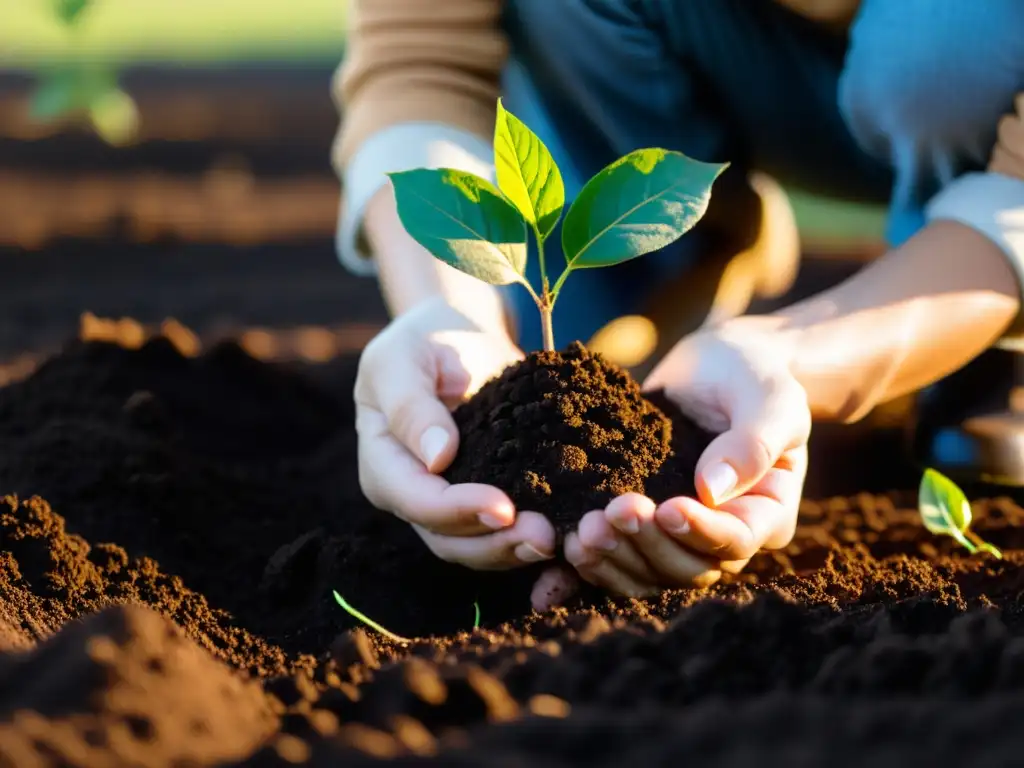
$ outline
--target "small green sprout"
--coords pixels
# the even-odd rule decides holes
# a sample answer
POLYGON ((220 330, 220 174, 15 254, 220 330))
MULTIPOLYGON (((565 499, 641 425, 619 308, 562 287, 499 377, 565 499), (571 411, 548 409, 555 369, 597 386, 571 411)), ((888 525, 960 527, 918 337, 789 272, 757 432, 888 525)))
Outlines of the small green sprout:
POLYGON ((412 642, 409 638, 402 637, 388 630, 353 607, 335 590, 333 594, 336 601, 345 611, 358 620, 374 629, 382 635, 396 642, 403 644, 408 644, 412 642))
POLYGON ((400 220, 411 237, 444 263, 494 286, 519 283, 529 292, 540 312, 545 350, 555 351, 551 311, 568 276, 573 270, 611 266, 663 248, 694 227, 707 211, 713 183, 729 165, 701 162, 674 151, 654 148, 636 150, 610 164, 586 183, 564 217, 561 236, 565 267, 551 285, 543 246, 561 218, 565 202, 564 184, 560 171, 546 146, 524 123, 506 110, 499 98, 494 138, 494 150, 497 186, 477 175, 450 168, 431 169, 423 168, 389 174, 395 193, 400 220), (540 281, 538 290, 524 277, 530 231, 536 244, 540 281))
POLYGON ((480 606, 478 600, 473 603, 475 611, 475 617, 473 627, 474 630, 479 629, 480 626, 481 614, 480 606))
MULTIPOLYGON (((85 119, 103 140, 114 146, 130 143, 138 134, 139 114, 135 101, 119 87, 117 69, 108 62, 89 60, 71 54, 66 62, 60 62, 39 75, 39 81, 30 103, 30 116, 39 122, 53 122, 71 117, 85 119)), ((50 0, 53 16, 67 34, 68 47, 74 49, 86 26, 83 22, 95 4, 94 0, 50 0)))
POLYGON ((994 546, 984 541, 969 529, 972 521, 972 512, 970 504, 962 490, 950 479, 933 469, 925 469, 919 488, 919 511, 924 525, 933 534, 950 536, 971 553, 983 550, 988 552, 997 558, 1002 559, 1002 552, 994 546))
POLYGON ((92 4, 92 0, 53 0, 54 10, 59 20, 66 25, 71 26, 75 25, 80 19, 83 13, 92 4))

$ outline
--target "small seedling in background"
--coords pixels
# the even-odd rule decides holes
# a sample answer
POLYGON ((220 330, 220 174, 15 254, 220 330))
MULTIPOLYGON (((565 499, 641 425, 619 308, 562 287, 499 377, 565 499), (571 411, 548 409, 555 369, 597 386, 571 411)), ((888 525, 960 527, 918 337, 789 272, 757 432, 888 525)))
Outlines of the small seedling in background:
POLYGON ((384 636, 396 642, 403 644, 408 644, 412 642, 411 640, 396 634, 388 630, 359 611, 349 604, 337 591, 333 591, 333 595, 337 603, 348 613, 353 617, 375 630, 384 636))
POLYGON ((1001 560, 1003 556, 999 549, 981 539, 969 529, 972 521, 972 513, 970 504, 962 490, 951 480, 933 469, 925 469, 919 489, 919 511, 924 525, 932 533, 938 535, 947 535, 953 538, 972 554, 980 549, 988 552, 1001 560))
POLYGON ((84 11, 92 4, 92 0, 53 0, 55 12, 59 20, 69 26, 74 26, 80 19, 84 11))
POLYGON ((566 214, 561 235, 565 267, 552 286, 543 248, 562 216, 566 196, 561 173, 546 146, 523 122, 505 110, 499 99, 494 139, 497 187, 477 175, 454 169, 417 169, 389 174, 395 193, 400 220, 410 236, 440 260, 491 285, 521 284, 531 295, 540 313, 545 351, 555 351, 551 312, 568 275, 574 270, 614 265, 666 247, 694 227, 707 210, 713 183, 728 165, 696 161, 678 152, 652 148, 632 151, 595 175, 584 186, 566 214), (536 245, 541 285, 536 289, 524 277, 530 231, 536 245))
MULTIPOLYGON (((43 122, 54 122, 73 117, 84 117, 100 137, 111 145, 123 145, 131 142, 137 135, 139 116, 135 101, 119 87, 116 69, 107 62, 87 61, 79 57, 72 61, 60 64, 40 76, 40 81, 30 103, 30 114, 33 119, 43 122)), ((51 7, 56 20, 67 32, 70 46, 74 46, 88 13, 95 4, 92 0, 51 0, 51 7)))
POLYGON ((480 627, 481 613, 479 603, 480 602, 476 601, 474 602, 475 616, 473 628, 475 630, 480 627))

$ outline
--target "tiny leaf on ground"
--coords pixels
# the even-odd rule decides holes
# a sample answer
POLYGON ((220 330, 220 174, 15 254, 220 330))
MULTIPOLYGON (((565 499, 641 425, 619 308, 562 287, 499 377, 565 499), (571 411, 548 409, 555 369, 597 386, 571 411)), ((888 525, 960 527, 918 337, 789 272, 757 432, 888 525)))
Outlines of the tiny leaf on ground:
POLYGON ((980 547, 1001 559, 1002 554, 994 547, 982 541, 968 531, 973 518, 970 504, 962 490, 950 479, 933 469, 925 469, 919 488, 919 513, 926 528, 931 532, 938 535, 947 535, 953 538, 972 554, 980 547))
POLYGON ((692 228, 705 213, 711 197, 711 186, 728 165, 697 161, 681 153, 659 149, 640 149, 620 158, 589 180, 567 212, 562 233, 563 250, 569 269, 610 266, 659 250, 676 240, 692 228))
POLYGON ((131 142, 137 135, 139 123, 139 115, 135 102, 129 95, 119 88, 113 88, 108 91, 98 95, 89 106, 89 116, 95 130, 105 141, 114 146, 122 146, 131 142))
POLYGON ((925 470, 919 489, 919 508, 923 523, 928 530, 936 534, 947 535, 954 531, 962 533, 970 526, 972 515, 970 505, 963 491, 951 480, 935 470, 929 468, 925 470))
POLYGON ((551 154, 540 138, 519 119, 505 110, 499 98, 497 109, 494 142, 496 174, 499 188, 515 206, 529 224, 536 226, 542 240, 548 237, 560 218, 565 200, 564 183, 559 170, 551 154))
POLYGON ((32 95, 29 107, 31 117, 36 120, 45 121, 54 120, 82 106, 82 96, 80 92, 78 80, 70 73, 61 71, 54 74, 42 81, 32 95))
POLYGON ((527 252, 526 242, 527 236, 526 223, 513 205, 489 182, 473 174, 453 169, 416 169, 389 174, 394 187, 399 217, 406 231, 419 243, 436 257, 455 268, 492 285, 523 283, 527 252))

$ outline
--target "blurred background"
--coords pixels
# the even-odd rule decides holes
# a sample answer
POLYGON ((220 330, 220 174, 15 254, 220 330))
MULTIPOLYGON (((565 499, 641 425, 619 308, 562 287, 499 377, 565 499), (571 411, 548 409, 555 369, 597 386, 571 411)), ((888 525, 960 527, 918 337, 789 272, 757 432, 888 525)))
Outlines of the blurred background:
MULTIPOLYGON (((332 245, 340 192, 328 158, 340 117, 330 97, 330 80, 345 51, 347 0, 0 0, 0 384, 24 376, 69 338, 108 338, 132 345, 161 328, 189 355, 229 337, 258 359, 326 363, 358 352, 387 319, 373 282, 348 276, 337 263, 332 245)), ((880 249, 882 210, 821 200, 790 189, 807 256, 793 291, 798 295, 847 274, 880 249)))

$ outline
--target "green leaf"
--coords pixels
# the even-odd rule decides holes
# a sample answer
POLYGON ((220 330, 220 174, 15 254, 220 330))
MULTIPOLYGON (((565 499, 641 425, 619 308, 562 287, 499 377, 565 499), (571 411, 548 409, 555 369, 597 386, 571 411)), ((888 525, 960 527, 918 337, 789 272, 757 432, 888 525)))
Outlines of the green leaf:
POLYGON ((712 184, 729 165, 696 161, 678 152, 659 149, 641 149, 624 156, 598 173, 585 185, 567 213, 562 232, 563 249, 569 269, 601 267, 617 264, 663 248, 690 230, 705 213, 710 200, 712 184))
MULTIPOLYGON (((963 491, 951 480, 935 470, 929 468, 925 470, 919 489, 919 511, 924 525, 931 533, 951 535, 963 544, 966 539, 962 535, 970 526, 972 519, 971 507, 963 491)), ((974 549, 972 544, 969 549, 974 549)))
POLYGON ((506 110, 499 98, 494 139, 495 162, 498 187, 515 206, 527 222, 537 228, 541 240, 548 238, 560 218, 565 200, 564 183, 560 172, 551 154, 539 137, 520 120, 506 110))
POLYGON ((504 285, 517 282, 526 283, 523 275, 527 258, 526 237, 526 224, 514 206, 489 182, 473 174, 453 169, 418 169, 389 174, 395 190, 399 217, 407 232, 433 255, 451 266, 492 285, 504 285))
POLYGON ((82 12, 88 8, 92 0, 54 0, 55 10, 58 17, 64 24, 73 25, 80 20, 82 12))
POLYGON ((134 140, 137 135, 139 122, 139 114, 134 100, 122 90, 116 87, 97 95, 89 106, 89 116, 96 133, 111 146, 123 146, 134 140))
POLYGON ((81 106, 80 90, 78 80, 68 72, 58 72, 42 80, 32 95, 29 106, 29 113, 33 120, 48 121, 54 120, 75 110, 81 106))

